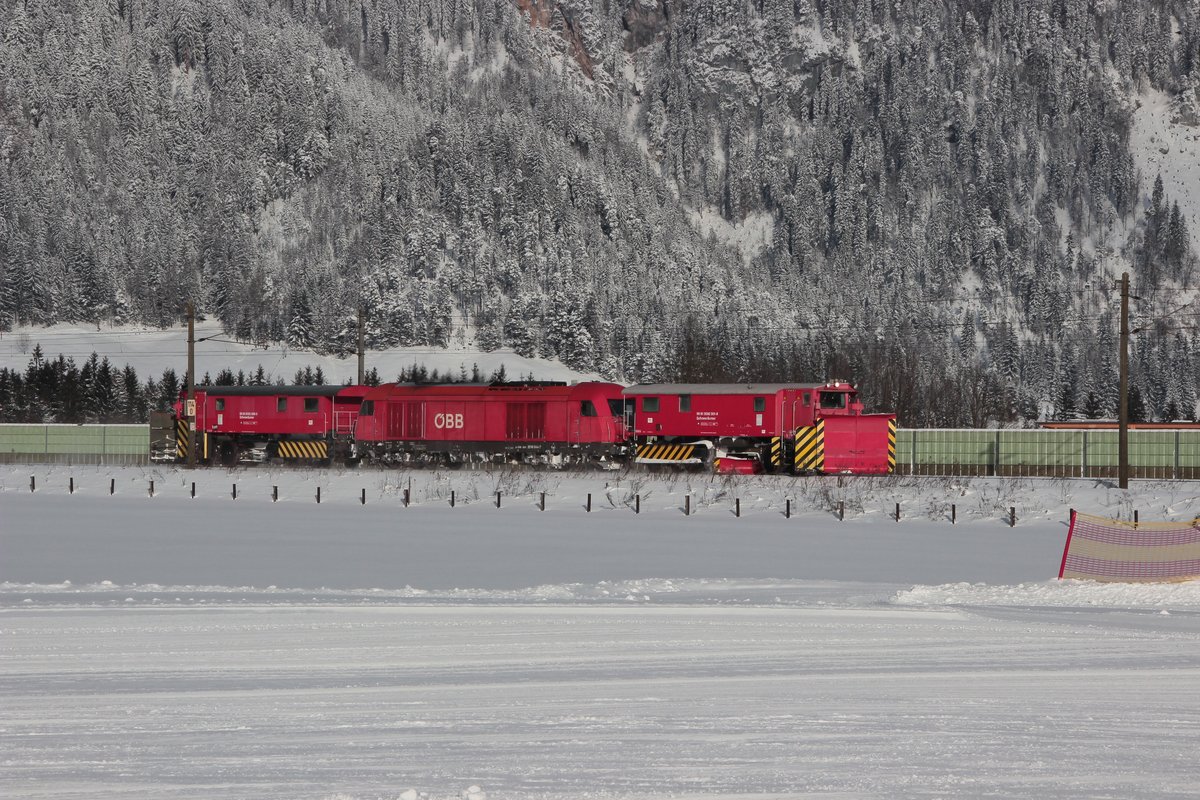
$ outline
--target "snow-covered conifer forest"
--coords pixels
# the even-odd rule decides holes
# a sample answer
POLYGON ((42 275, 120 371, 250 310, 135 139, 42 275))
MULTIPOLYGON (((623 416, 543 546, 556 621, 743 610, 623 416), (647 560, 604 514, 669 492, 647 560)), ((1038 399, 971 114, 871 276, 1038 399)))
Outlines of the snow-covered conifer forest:
POLYGON ((458 335, 622 380, 853 379, 876 408, 896 410, 905 425, 975 425, 1043 414, 1105 416, 1116 412, 1117 306, 1112 280, 1129 271, 1135 296, 1132 378, 1150 417, 1194 417, 1200 371, 1200 270, 1200 7, 1195 0, 711 0, 689 4, 659 0, 2 0, 0 21, 0 328, 68 321, 172 325, 188 299, 240 338, 337 353, 353 349, 355 309, 368 309, 370 346, 439 345, 458 335))

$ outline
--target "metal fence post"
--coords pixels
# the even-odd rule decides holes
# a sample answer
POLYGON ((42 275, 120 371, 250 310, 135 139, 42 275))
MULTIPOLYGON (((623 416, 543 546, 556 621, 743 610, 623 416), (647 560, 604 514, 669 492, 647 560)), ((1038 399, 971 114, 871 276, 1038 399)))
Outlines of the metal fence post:
POLYGON ((1172 479, 1178 479, 1180 471, 1180 446, 1181 442, 1180 437, 1180 431, 1177 429, 1174 433, 1174 455, 1172 479))

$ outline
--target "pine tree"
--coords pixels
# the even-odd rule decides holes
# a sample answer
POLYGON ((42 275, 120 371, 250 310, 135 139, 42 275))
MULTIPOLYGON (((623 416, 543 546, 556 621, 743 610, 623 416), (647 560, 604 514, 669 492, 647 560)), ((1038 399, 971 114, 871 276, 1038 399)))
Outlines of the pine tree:
POLYGON ((173 369, 167 368, 163 373, 159 385, 159 392, 156 405, 158 410, 170 409, 179 398, 181 389, 187 387, 181 385, 180 381, 173 369))
POLYGON ((117 421, 126 424, 140 423, 148 421, 148 412, 146 397, 134 368, 127 364, 120 373, 121 393, 121 407, 117 421))
POLYGON ((1130 385, 1128 395, 1128 403, 1127 407, 1128 419, 1131 423, 1143 422, 1147 422, 1147 411, 1141 391, 1137 385, 1130 385))

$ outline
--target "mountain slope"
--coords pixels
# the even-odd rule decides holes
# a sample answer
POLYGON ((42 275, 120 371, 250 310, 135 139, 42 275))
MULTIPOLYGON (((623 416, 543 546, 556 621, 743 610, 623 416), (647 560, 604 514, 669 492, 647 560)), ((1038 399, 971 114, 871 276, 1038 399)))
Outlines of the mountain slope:
POLYGON ((1195 4, 1158 0, 1140 5, 1057 0, 725 3, 447 2, 83 2, 56 4, 17 0, 3 7, 0 222, 0 312, 8 322, 107 319, 170 323, 190 297, 241 337, 347 350, 356 307, 369 311, 373 346, 445 344, 455 335, 623 378, 852 378, 909 424, 967 424, 1039 413, 1113 412, 1115 360, 1112 278, 1129 269, 1142 300, 1135 378, 1155 415, 1194 413, 1200 346, 1183 311, 1196 262, 1186 214, 1138 168, 1130 138, 1138 98, 1160 93, 1178 125, 1194 124, 1200 41, 1195 4))

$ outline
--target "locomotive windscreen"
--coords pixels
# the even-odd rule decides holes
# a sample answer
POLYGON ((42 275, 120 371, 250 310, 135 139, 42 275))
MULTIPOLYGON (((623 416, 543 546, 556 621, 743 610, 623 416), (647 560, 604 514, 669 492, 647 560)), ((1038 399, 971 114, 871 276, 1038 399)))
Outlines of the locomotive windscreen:
POLYGON ((842 392, 821 392, 819 401, 821 409, 844 409, 846 406, 846 393, 842 392))

